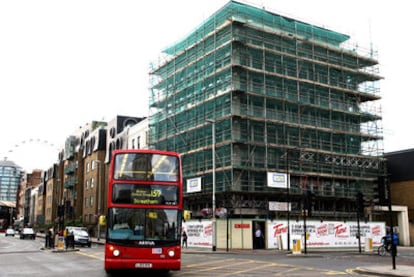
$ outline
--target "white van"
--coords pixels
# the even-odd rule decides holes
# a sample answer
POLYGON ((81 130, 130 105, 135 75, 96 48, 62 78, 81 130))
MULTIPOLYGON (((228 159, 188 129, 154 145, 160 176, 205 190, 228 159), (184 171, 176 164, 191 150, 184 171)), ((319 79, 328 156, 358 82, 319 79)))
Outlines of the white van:
POLYGON ((74 241, 75 245, 86 246, 91 247, 91 239, 87 231, 87 228, 83 227, 67 226, 68 232, 73 232, 74 237, 74 241))

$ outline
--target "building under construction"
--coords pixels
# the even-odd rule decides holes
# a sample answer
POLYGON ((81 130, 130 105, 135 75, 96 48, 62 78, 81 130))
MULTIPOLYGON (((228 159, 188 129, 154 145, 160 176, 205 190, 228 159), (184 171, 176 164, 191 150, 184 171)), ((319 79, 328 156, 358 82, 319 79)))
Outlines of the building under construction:
POLYGON ((185 207, 196 217, 212 207, 224 208, 235 217, 285 217, 286 211, 269 209, 269 203, 291 203, 291 216, 299 216, 305 207, 315 218, 350 220, 355 218, 359 194, 364 205, 372 205, 376 197, 378 177, 383 175, 383 162, 381 117, 379 109, 378 62, 372 50, 363 51, 346 45, 350 36, 277 14, 264 9, 234 1, 230 1, 179 42, 164 50, 164 59, 151 69, 150 120, 150 147, 182 153, 183 163, 184 188, 188 179, 201 177, 201 191, 192 193, 184 189, 185 207), (269 188, 267 178, 268 172, 288 173, 290 188, 269 188), (214 190, 216 203, 211 203, 214 190))

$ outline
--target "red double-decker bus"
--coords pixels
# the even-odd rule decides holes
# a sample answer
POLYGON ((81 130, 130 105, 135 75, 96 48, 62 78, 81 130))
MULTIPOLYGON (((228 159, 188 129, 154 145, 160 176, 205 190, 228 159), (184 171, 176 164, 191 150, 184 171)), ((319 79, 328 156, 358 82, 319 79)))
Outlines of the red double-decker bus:
POLYGON ((104 265, 107 273, 122 269, 146 269, 167 271, 172 270, 180 270, 181 264, 181 227, 183 203, 182 198, 182 182, 181 161, 179 153, 154 150, 114 150, 111 159, 107 201, 108 207, 106 242, 105 249, 105 260, 104 265))

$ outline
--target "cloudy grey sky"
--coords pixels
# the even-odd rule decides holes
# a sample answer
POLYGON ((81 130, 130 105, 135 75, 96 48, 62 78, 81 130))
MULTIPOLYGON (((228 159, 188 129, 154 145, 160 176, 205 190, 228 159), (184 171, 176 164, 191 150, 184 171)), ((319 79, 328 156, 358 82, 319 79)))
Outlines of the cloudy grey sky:
MULTIPOLYGON (((162 49, 175 42, 228 2, 227 0, 169 0, 135 1, 75 0, 69 1, 51 0, 0 1, 0 93, 1 97, 0 118, 1 133, 0 138, 0 157, 6 156, 28 170, 35 168, 46 169, 57 159, 57 149, 61 149, 66 138, 78 128, 93 120, 109 120, 117 115, 148 116, 148 75, 149 63, 157 58, 162 49)), ((368 48, 372 45, 379 52, 380 74, 385 79, 379 82, 383 98, 381 104, 383 112, 384 146, 386 152, 414 148, 413 132, 410 125, 414 112, 412 108, 411 66, 414 62, 414 55, 410 54, 413 38, 409 27, 413 25, 409 0, 393 1, 356 0, 340 1, 317 0, 313 1, 299 0, 281 1, 271 0, 251 1, 246 3, 262 6, 271 11, 348 34, 360 46, 368 48)))

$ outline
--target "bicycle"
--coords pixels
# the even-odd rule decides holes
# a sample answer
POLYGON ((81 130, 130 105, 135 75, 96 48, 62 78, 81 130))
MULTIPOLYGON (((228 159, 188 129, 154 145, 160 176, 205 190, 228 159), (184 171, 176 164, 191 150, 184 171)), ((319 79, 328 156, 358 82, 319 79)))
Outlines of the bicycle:
MULTIPOLYGON (((378 255, 383 256, 385 256, 387 253, 392 254, 392 242, 390 237, 389 237, 386 236, 381 239, 382 246, 381 244, 378 248, 378 255)), ((394 243, 395 250, 396 252, 396 245, 398 245, 398 241, 394 241, 395 245, 394 243)))
POLYGON ((380 256, 384 256, 388 253, 391 253, 391 247, 390 247, 387 245, 383 243, 383 244, 378 247, 378 255, 380 256))

